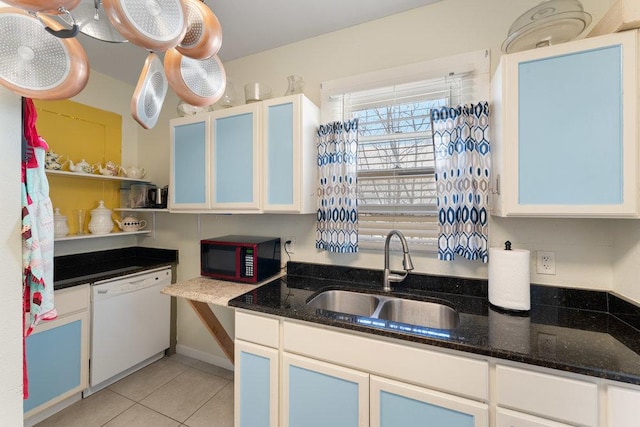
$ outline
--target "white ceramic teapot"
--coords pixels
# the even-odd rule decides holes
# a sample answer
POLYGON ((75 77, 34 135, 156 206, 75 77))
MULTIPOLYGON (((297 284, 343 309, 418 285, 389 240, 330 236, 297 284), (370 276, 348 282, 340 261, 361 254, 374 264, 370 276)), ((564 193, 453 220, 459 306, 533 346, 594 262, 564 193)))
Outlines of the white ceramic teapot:
POLYGON ((105 164, 104 169, 100 163, 96 164, 93 165, 93 171, 108 176, 117 176, 119 172, 120 168, 120 166, 111 161, 107 161, 105 164))
POLYGON ((61 170, 68 161, 69 160, 62 160, 67 156, 56 154, 53 150, 46 152, 45 163, 45 168, 49 170, 61 170))
POLYGON ((124 174, 124 176, 129 177, 127 178, 139 179, 144 177, 146 173, 146 169, 144 167, 140 168, 135 166, 131 166, 126 168, 122 167, 119 168, 120 172, 124 174))
POLYGON ((92 172, 92 166, 83 159, 81 160, 83 161, 76 163, 78 164, 74 164, 73 161, 69 160, 69 169, 74 172, 91 174, 92 172))
POLYGON ((123 231, 128 232, 137 231, 143 229, 146 225, 148 223, 144 220, 140 220, 137 218, 132 216, 128 216, 124 218, 123 217, 122 221, 115 220, 119 228, 123 231))
POLYGON ((100 200, 99 202, 99 206, 91 211, 91 219, 88 226, 89 230, 92 234, 108 234, 112 232, 113 226, 113 222, 111 218, 111 210, 107 209, 104 205, 104 201, 100 200))

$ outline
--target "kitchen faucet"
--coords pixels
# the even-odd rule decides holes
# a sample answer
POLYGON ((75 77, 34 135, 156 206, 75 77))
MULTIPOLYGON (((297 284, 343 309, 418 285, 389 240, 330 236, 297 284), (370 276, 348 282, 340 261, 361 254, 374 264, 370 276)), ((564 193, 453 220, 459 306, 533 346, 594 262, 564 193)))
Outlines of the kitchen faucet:
POLYGON ((397 230, 391 230, 386 237, 384 249, 384 272, 383 291, 387 292, 391 291, 390 282, 400 282, 404 280, 410 271, 414 269, 410 255, 407 242, 403 234, 397 230), (389 266, 389 258, 390 242, 391 238, 394 234, 398 236, 401 242, 403 250, 403 267, 405 271, 403 275, 391 272, 389 266))

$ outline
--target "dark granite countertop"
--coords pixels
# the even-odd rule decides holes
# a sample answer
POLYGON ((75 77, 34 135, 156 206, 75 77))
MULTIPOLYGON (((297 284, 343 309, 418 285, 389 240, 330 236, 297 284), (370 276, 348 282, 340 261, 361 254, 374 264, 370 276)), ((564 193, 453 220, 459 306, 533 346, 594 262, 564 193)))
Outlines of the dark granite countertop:
POLYGON ((391 295, 421 300, 439 299, 458 309, 460 324, 453 330, 418 328, 375 320, 376 326, 367 326, 373 319, 312 309, 305 304, 311 297, 322 290, 339 289, 384 294, 381 289, 382 271, 289 262, 287 275, 228 302, 230 306, 362 332, 478 354, 617 381, 640 385, 640 309, 611 293, 532 285, 532 309, 526 315, 509 313, 490 306, 487 297, 487 281, 416 274, 410 274, 405 281, 395 287, 391 295))
POLYGON ((54 257, 54 291, 82 284, 118 277, 168 265, 172 265, 178 263, 178 251, 174 250, 139 247, 124 248, 54 257))

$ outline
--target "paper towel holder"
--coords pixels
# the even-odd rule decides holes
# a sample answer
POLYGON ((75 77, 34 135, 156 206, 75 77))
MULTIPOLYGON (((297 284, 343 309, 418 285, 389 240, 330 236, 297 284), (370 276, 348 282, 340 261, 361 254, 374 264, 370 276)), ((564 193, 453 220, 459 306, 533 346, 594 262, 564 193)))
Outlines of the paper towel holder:
POLYGON ((503 247, 490 248, 490 260, 488 271, 488 299, 491 307, 495 307, 512 313, 517 312, 529 312, 531 308, 530 301, 530 255, 528 250, 520 249, 514 249, 511 242, 506 240, 503 247))

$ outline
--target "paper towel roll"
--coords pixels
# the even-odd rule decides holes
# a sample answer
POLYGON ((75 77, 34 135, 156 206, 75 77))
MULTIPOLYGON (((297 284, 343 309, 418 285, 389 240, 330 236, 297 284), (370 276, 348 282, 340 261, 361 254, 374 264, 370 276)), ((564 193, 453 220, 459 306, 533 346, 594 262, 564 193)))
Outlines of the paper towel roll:
POLYGON ((523 311, 530 310, 530 253, 528 250, 518 249, 507 250, 500 248, 489 248, 488 282, 489 302, 494 305, 509 310, 519 310, 523 311))

